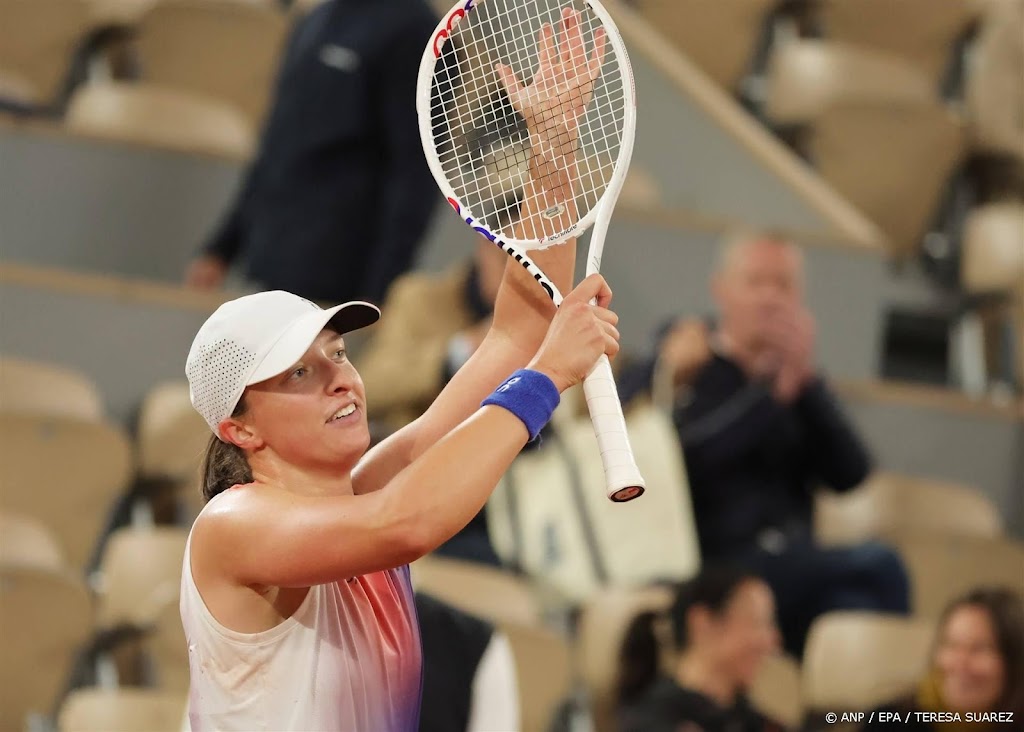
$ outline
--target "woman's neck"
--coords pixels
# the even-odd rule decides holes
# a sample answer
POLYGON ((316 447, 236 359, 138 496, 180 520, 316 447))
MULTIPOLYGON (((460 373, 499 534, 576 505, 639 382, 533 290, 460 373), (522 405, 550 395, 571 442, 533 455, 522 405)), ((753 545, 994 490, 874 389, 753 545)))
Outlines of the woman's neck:
POLYGON ((738 691, 738 684, 708 659, 693 651, 688 651, 681 656, 676 667, 676 681, 680 686, 700 693, 710 698, 723 707, 730 707, 735 703, 738 691))
POLYGON ((250 456, 250 460, 254 481, 278 487, 293 493, 310 496, 323 496, 350 495, 354 493, 350 469, 339 467, 328 467, 294 466, 275 455, 260 452, 250 456))

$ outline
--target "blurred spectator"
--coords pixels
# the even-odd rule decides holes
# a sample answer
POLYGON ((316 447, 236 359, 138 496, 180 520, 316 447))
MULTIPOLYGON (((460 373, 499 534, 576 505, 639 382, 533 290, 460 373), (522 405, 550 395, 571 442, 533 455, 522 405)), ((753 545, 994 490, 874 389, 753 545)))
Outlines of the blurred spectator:
POLYGON ((950 604, 941 619, 931 662, 931 668, 914 694, 875 712, 874 721, 865 727, 872 730, 887 729, 921 732, 1016 729, 1024 727, 1024 604, 1021 597, 1009 589, 983 588, 971 592, 950 604), (961 722, 935 723, 926 721, 914 712, 959 713, 961 722), (895 712, 900 717, 888 716, 885 722, 879 722, 879 712, 895 712), (1002 717, 986 717, 986 713, 1003 713, 1002 717), (974 722, 968 721, 967 713, 974 713, 974 722))
POLYGON ((264 289, 283 289, 314 299, 331 302, 362 298, 380 302, 392 280, 410 267, 439 197, 421 149, 415 105, 416 75, 421 54, 435 27, 436 17, 425 0, 394 0, 388 3, 326 0, 297 23, 285 53, 272 106, 255 160, 230 211, 185 276, 188 284, 202 288, 220 287, 232 264, 239 264, 246 284, 264 289))
POLYGON ((623 376, 623 396, 642 388, 668 393, 684 453, 703 558, 741 562, 766 579, 775 593, 786 649, 799 658, 808 627, 817 614, 836 609, 867 609, 897 612, 908 611, 908 579, 896 552, 878 544, 824 550, 814 544, 812 534, 813 493, 821 484, 842 492, 858 486, 870 472, 870 458, 814 366, 815 322, 803 303, 803 261, 798 247, 770 236, 744 236, 726 243, 712 286, 719 317, 713 330, 695 319, 676 320, 664 330, 654 358, 635 366, 632 374, 623 376))
POLYGON ((489 328, 494 302, 508 257, 491 242, 480 237, 473 259, 453 267, 443 274, 411 272, 396 280, 384 302, 389 317, 382 319, 376 333, 358 360, 366 391, 373 399, 371 419, 383 422, 388 430, 397 430, 422 414, 438 395, 451 377, 473 354, 489 328))
POLYGON ((706 568, 699 576, 681 586, 669 613, 674 650, 672 676, 658 675, 661 655, 656 630, 658 618, 653 612, 638 616, 628 630, 622 651, 619 686, 621 732, 678 732, 698 729, 702 732, 762 732, 782 727, 764 718, 747 701, 746 694, 765 658, 778 648, 778 632, 774 619, 774 602, 770 587, 756 576, 732 567, 706 568))
POLYGON ((478 732, 519 729, 519 698, 514 657, 507 637, 488 623, 460 611, 424 593, 417 593, 415 599, 422 640, 424 670, 419 732, 478 732))

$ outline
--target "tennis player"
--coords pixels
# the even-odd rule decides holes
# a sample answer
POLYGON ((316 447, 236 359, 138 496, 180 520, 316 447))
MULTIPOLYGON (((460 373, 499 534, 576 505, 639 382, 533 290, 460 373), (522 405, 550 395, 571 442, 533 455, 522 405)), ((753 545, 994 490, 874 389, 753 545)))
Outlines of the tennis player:
MULTIPOLYGON (((225 304, 210 317, 196 336, 186 364, 193 404, 214 431, 205 465, 203 491, 208 502, 191 530, 183 566, 181 613, 188 644, 191 675, 189 717, 192 730, 330 730, 334 732, 411 732, 417 729, 421 678, 420 645, 407 564, 445 542, 478 513, 509 464, 549 419, 562 391, 583 379, 601 355, 618 351, 617 317, 608 308, 612 293, 600 275, 587 278, 566 298, 557 314, 545 293, 517 263, 510 261, 498 292, 492 326, 482 345, 422 416, 368 453, 367 399, 358 372, 346 356, 343 334, 376 322, 380 311, 357 301, 325 310, 280 290, 250 295, 225 304)), ((579 78, 567 67, 558 86, 520 94, 520 110, 535 135, 565 156, 565 125, 552 124, 550 112, 593 78, 579 78)), ((536 254, 536 261, 561 289, 571 287, 576 245, 572 242, 536 254)), ((531 169, 545 169, 545 192, 524 197, 538 206, 574 205, 569 175, 552 175, 547 160, 534 159, 531 169)), ((562 17, 562 42, 579 34, 576 16, 562 17)), ((537 159, 546 145, 533 145, 537 159)))

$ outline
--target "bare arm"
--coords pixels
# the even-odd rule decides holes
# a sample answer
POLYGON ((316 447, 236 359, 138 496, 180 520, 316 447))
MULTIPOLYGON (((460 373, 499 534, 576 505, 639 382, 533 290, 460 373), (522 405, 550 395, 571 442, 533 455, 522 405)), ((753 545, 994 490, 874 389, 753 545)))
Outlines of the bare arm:
MULTIPOLYGON (((473 357, 460 369, 424 415, 371 450, 352 475, 357 494, 378 490, 443 436, 475 412, 482 400, 513 371, 524 366, 540 346, 556 308, 544 292, 517 262, 508 261, 496 302, 492 328, 473 357)), ((563 16, 562 48, 556 48, 553 31, 547 26, 541 33, 538 71, 530 87, 524 87, 505 66, 497 69, 514 106, 525 116, 531 137, 530 181, 527 185, 519 222, 514 230, 517 238, 538 239, 532 224, 536 214, 558 204, 564 209, 555 224, 565 229, 578 219, 572 183, 575 176, 576 119, 580 118, 590 95, 578 93, 580 87, 591 88, 600 71, 604 50, 603 37, 596 43, 592 58, 587 62, 576 13, 563 16), (578 75, 563 69, 585 70, 578 75)), ((565 244, 532 253, 533 260, 564 293, 571 287, 576 251, 575 238, 565 244)))

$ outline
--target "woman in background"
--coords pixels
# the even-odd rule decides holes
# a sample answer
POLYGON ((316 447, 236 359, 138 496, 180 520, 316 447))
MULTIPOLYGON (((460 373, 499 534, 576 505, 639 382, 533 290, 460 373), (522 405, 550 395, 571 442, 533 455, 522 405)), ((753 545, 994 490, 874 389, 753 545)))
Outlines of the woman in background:
POLYGON ((774 601, 770 587, 758 577, 733 567, 706 568, 699 576, 680 587, 669 613, 675 657, 670 675, 659 674, 659 649, 655 630, 659 617, 652 612, 638 616, 628 630, 621 657, 618 693, 621 732, 763 732, 782 728, 760 715, 745 697, 764 659, 779 648, 779 636, 774 617, 774 601))
POLYGON ((878 711, 896 712, 900 717, 889 716, 885 722, 866 725, 872 730, 896 729, 913 732, 948 732, 1023 729, 1024 725, 1024 602, 1017 593, 1005 588, 979 588, 949 604, 942 616, 932 656, 931 669, 919 685, 915 694, 876 711, 872 718, 879 719, 878 711), (914 712, 957 712, 962 721, 935 723, 921 720, 914 712), (969 722, 968 712, 974 716, 969 722))

